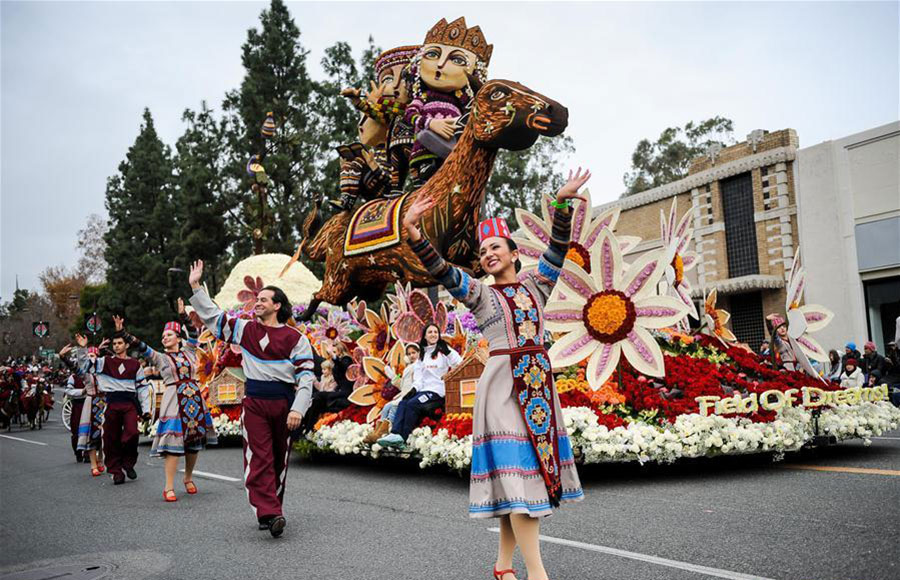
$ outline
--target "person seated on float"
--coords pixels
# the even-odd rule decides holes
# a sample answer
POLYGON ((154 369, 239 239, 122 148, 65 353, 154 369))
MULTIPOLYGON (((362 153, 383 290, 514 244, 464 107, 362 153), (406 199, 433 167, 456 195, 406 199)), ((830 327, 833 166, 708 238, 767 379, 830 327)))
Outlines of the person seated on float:
POLYGON ((833 349, 829 351, 829 362, 825 377, 829 381, 839 383, 841 379, 841 375, 843 371, 841 357, 837 350, 833 349))
POLYGON ((845 368, 841 378, 841 387, 846 389, 849 388, 858 388, 864 386, 864 376, 861 369, 857 365, 857 361, 854 359, 846 359, 845 368))
POLYGON ((384 148, 386 155, 386 164, 381 167, 390 172, 391 196, 402 195, 408 171, 410 151, 414 140, 413 128, 405 121, 405 109, 409 102, 409 87, 411 83, 408 66, 421 47, 416 45, 392 48, 379 55, 374 64, 376 81, 372 81, 370 93, 365 94, 358 88, 345 88, 341 94, 349 99, 360 112, 386 127, 387 133, 384 148))
POLYGON ((406 365, 400 377, 390 365, 385 365, 385 373, 391 382, 382 389, 381 396, 389 401, 382 409, 379 421, 375 424, 375 429, 364 439, 364 443, 371 445, 381 438, 389 433, 392 425, 395 421, 398 406, 405 396, 411 392, 414 386, 415 372, 415 366, 420 357, 421 347, 415 343, 410 343, 405 347, 406 365))
POLYGON ((389 172, 383 168, 387 166, 385 143, 388 129, 375 119, 362 114, 358 123, 359 142, 341 146, 337 148, 340 159, 340 185, 341 195, 339 200, 329 200, 330 204, 339 211, 351 211, 361 196, 365 200, 389 196, 391 189, 391 182, 389 172))
POLYGON ((345 344, 340 341, 323 343, 321 348, 323 356, 321 364, 321 372, 315 384, 310 406, 305 415, 300 427, 300 433, 310 431, 323 413, 336 413, 346 408, 350 403, 348 398, 353 390, 353 382, 347 378, 347 369, 354 363, 345 344))
POLYGON ((376 441, 383 447, 404 447, 408 436, 424 417, 435 409, 443 407, 445 398, 445 386, 443 378, 447 373, 462 362, 462 357, 441 338, 440 330, 436 324, 429 324, 424 330, 419 345, 422 352, 420 360, 415 364, 414 377, 414 388, 406 398, 400 401, 390 433, 376 441))

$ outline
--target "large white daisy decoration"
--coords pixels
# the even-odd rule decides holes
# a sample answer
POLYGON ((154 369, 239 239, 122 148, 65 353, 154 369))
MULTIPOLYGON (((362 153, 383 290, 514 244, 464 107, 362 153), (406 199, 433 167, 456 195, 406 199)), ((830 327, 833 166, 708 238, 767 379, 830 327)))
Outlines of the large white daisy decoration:
POLYGON ((798 249, 788 280, 785 307, 788 324, 787 333, 791 341, 795 355, 798 348, 808 357, 824 363, 828 361, 828 354, 818 342, 808 334, 819 331, 830 323, 834 315, 829 309, 817 304, 808 304, 801 306, 805 287, 805 270, 800 264, 800 254, 798 249))
MULTIPOLYGON (((620 208, 613 208, 594 217, 591 204, 577 199, 573 207, 571 239, 566 259, 578 265, 587 273, 591 273, 590 257, 603 229, 614 230, 620 214, 620 208)), ((522 208, 516 209, 516 218, 521 231, 525 234, 524 239, 518 238, 517 243, 522 264, 522 273, 526 273, 537 266, 539 259, 549 244, 555 209, 550 204, 554 199, 546 194, 542 198, 542 218, 522 208)), ((641 242, 641 238, 634 236, 617 236, 622 254, 626 254, 641 242)), ((581 193, 590 199, 589 189, 581 193)))
POLYGON ((673 296, 683 302, 688 308, 689 315, 695 319, 699 319, 696 307, 691 297, 691 285, 684 273, 696 267, 698 257, 696 253, 687 249, 693 236, 693 228, 691 224, 691 211, 686 212, 679 221, 677 217, 677 198, 674 198, 667 219, 662 208, 660 212, 661 235, 663 246, 668 252, 664 275, 660 284, 660 294, 673 296))
POLYGON ((657 295, 657 285, 665 267, 665 251, 654 251, 643 255, 628 267, 624 268, 620 243, 608 228, 599 233, 595 247, 590 256, 591 274, 571 260, 566 262, 544 313, 546 327, 553 332, 564 333, 548 351, 554 369, 564 368, 588 358, 586 378, 592 389, 600 389, 614 371, 622 355, 638 372, 648 376, 663 377, 665 370, 663 354, 650 330, 671 326, 681 321, 688 312, 687 306, 675 298, 657 295), (557 298, 560 291, 566 295, 564 301, 557 298))

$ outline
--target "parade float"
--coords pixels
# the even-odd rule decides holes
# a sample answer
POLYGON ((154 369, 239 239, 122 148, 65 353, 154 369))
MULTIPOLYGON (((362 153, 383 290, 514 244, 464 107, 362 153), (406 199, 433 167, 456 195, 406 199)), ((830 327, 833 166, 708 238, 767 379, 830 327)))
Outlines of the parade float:
MULTIPOLYGON (((295 324, 326 362, 339 344, 351 360, 345 376, 354 386, 342 411, 322 414, 296 445, 306 451, 377 458, 392 455, 459 470, 468 469, 472 453, 472 407, 488 348, 472 315, 453 299, 433 301, 426 289, 435 283, 407 245, 401 219, 414 199, 429 195, 438 203, 422 220, 422 232, 447 261, 480 278, 475 227, 480 222, 488 182, 498 150, 526 150, 540 137, 560 136, 569 122, 566 107, 519 83, 488 78, 487 67, 493 50, 478 27, 468 28, 463 19, 437 22, 423 44, 460 52, 458 85, 438 83, 428 52, 409 45, 384 52, 376 62, 377 91, 367 97, 358 90, 346 93, 362 113, 360 141, 341 148, 341 209, 324 220, 321 193, 302 226, 302 241, 295 255, 255 255, 237 266, 215 301, 232 316, 250 317, 257 292, 268 283, 282 287, 295 305, 295 324), (446 376, 447 400, 414 430, 401 452, 365 442, 384 406, 395 394, 386 368, 402 375, 405 344, 419 341, 423 328, 432 322, 444 329, 446 341, 463 356, 463 363, 446 376), (444 99, 462 112, 460 131, 445 139, 424 133, 436 154, 415 157, 409 166, 397 166, 399 145, 413 144, 404 121, 419 123, 420 116, 406 114, 412 100, 444 99), (324 264, 324 280, 320 284, 300 262, 300 257, 324 264), (398 187, 397 174, 414 173, 406 188, 398 187), (380 122, 381 143, 367 132, 380 122), (378 179, 391 194, 374 195, 378 179), (410 78, 413 87, 396 88, 410 78), (369 200, 354 208, 357 198, 369 200)), ((807 445, 869 438, 900 426, 900 411, 890 404, 886 385, 845 390, 820 378, 816 365, 828 357, 811 335, 829 323, 833 315, 822 306, 802 304, 805 276, 797 254, 786 272, 787 301, 783 312, 770 319, 774 356, 764 359, 737 341, 728 326, 729 314, 716 306, 717 289, 707 288, 699 309, 686 273, 697 265, 690 212, 679 213, 675 204, 660 220, 660 247, 638 254, 640 239, 617 231, 618 209, 595 213, 588 202, 574 206, 570 247, 559 281, 545 309, 547 346, 566 425, 579 462, 670 462, 685 458, 754 453, 784 454, 807 445)), ((203 332, 201 382, 207 386, 211 412, 220 436, 240 435, 241 351, 203 332)), ((531 274, 549 241, 554 208, 546 195, 539 214, 516 209, 522 277, 531 274)), ((267 185, 266 156, 278 129, 277 111, 267 115, 261 131, 265 147, 246 164, 251 187, 264 200, 267 185)))

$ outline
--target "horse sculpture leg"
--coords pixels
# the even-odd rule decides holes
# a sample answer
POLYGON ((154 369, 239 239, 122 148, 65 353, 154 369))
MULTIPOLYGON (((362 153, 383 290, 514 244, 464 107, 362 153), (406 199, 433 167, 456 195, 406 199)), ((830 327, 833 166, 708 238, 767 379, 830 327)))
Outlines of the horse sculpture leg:
POLYGON ((309 322, 312 318, 315 313, 322 302, 320 298, 313 297, 305 311, 296 319, 300 322, 309 322))

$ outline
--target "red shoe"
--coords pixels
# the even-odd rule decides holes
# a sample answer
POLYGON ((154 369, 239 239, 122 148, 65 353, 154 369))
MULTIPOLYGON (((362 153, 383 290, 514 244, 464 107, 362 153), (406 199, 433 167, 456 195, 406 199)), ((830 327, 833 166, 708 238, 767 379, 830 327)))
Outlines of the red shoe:
POLYGON ((165 501, 168 502, 176 502, 177 500, 174 490, 164 490, 163 496, 165 501))
POLYGON ((105 470, 105 466, 101 464, 97 469, 98 469, 100 473, 103 473, 105 470))
POLYGON ((514 569, 498 570, 497 571, 496 566, 493 571, 494 579, 497 580, 503 580, 502 577, 507 574, 511 574, 515 575, 516 574, 514 569))
POLYGON ((97 477, 101 475, 102 474, 102 470, 98 468, 92 468, 91 471, 91 473, 93 477, 97 477))
POLYGON ((193 482, 194 481, 185 481, 184 484, 187 493, 192 495, 197 493, 197 488, 193 482))

